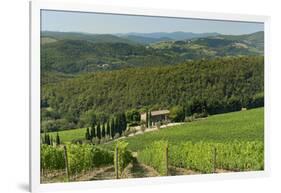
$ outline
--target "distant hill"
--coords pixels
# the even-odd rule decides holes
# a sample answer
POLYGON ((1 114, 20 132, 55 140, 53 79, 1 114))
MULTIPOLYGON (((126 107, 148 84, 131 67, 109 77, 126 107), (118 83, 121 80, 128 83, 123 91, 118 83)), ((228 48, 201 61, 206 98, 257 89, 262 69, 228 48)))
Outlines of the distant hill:
POLYGON ((46 37, 57 40, 84 40, 89 41, 95 43, 120 43, 135 44, 135 42, 133 42, 127 39, 112 35, 108 34, 92 34, 76 32, 61 32, 47 31, 43 31, 41 35, 41 37, 46 37))
POLYGON ((132 67, 173 65, 182 63, 190 60, 205 59, 228 56, 236 56, 263 55, 263 47, 264 41, 263 36, 263 32, 236 36, 222 35, 217 35, 186 40, 166 40, 161 40, 154 37, 143 37, 130 35, 126 38, 112 35, 97 35, 76 33, 50 32, 42 32, 41 54, 42 68, 45 71, 73 74, 96 71, 105 71, 132 67), (146 43, 155 41, 155 43, 146 43))
POLYGON ((252 34, 239 35, 233 36, 235 35, 220 35, 217 37, 221 37, 225 39, 230 40, 242 42, 248 45, 252 46, 261 51, 265 50, 264 49, 264 32, 262 31, 258 31, 260 32, 250 33, 252 34))
POLYGON ((121 37, 140 44, 148 44, 155 43, 163 41, 168 41, 173 40, 173 39, 165 37, 156 38, 148 37, 133 35, 122 35, 121 37))
POLYGON ((166 57, 162 54, 157 52, 153 49, 147 49, 143 46, 124 43, 94 43, 90 41, 82 40, 59 40, 52 43, 42 44, 41 49, 41 58, 42 64, 41 68, 45 71, 50 71, 54 72, 74 74, 82 72, 99 71, 111 70, 129 67, 137 66, 141 66, 151 64, 164 64, 170 61, 170 57, 166 57))
POLYGON ((135 36, 148 38, 159 39, 164 39, 169 40, 167 39, 174 40, 187 40, 196 38, 214 36, 219 35, 219 33, 201 33, 183 32, 179 31, 177 32, 170 32, 172 33, 164 32, 144 33, 134 33, 134 32, 126 34, 119 34, 120 37, 127 36, 135 36))
POLYGON ((225 56, 232 55, 230 56, 241 55, 256 55, 263 54, 264 36, 264 32, 255 32, 257 33, 242 35, 218 35, 200 38, 190 39, 192 40, 170 41, 158 42, 151 45, 152 48, 159 49, 171 50, 185 54, 199 55, 199 52, 201 56, 225 56))
MULTIPOLYGON (((203 37, 207 37, 211 36, 220 35, 217 33, 203 33, 181 32, 177 32, 167 33, 163 32, 149 33, 137 33, 115 34, 95 34, 76 32, 65 32, 47 31, 43 31, 41 35, 41 37, 47 39, 47 38, 55 40, 85 40, 90 41, 94 43, 117 43, 140 44, 147 44, 159 42, 163 41, 176 40, 185 40, 203 37)), ((44 41, 44 43, 50 43, 50 41, 44 41)))

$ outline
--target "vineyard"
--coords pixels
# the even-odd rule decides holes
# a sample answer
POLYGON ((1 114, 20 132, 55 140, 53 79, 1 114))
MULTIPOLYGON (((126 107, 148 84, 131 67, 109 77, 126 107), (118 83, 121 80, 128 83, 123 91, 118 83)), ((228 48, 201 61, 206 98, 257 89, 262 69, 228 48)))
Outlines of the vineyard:
POLYGON ((263 108, 259 108, 251 110, 212 116, 205 119, 189 123, 139 135, 116 140, 105 144, 96 145, 90 144, 75 144, 67 142, 60 145, 41 145, 41 183, 48 183, 74 181, 115 179, 147 177, 198 174, 228 172, 251 171, 256 171, 264 169, 263 116, 263 108))
MULTIPOLYGON (((263 143, 257 141, 247 142, 215 143, 208 143, 200 142, 196 143, 188 142, 177 145, 171 145, 166 141, 156 141, 149 147, 137 153, 137 157, 133 157, 133 155, 127 148, 127 143, 121 141, 117 143, 114 152, 94 147, 93 145, 69 145, 61 147, 55 147, 44 144, 41 148, 41 162, 42 168, 41 179, 51 174, 60 173, 61 177, 66 181, 79 181, 79 176, 84 175, 99 168, 109 166, 114 167, 114 173, 112 177, 117 179, 122 178, 126 178, 125 172, 130 165, 135 165, 141 163, 149 167, 157 173, 157 176, 166 176, 171 174, 170 169, 171 167, 194 171, 200 173, 215 173, 219 170, 228 171, 254 171, 263 170, 264 166, 264 154, 263 143), (60 172, 64 170, 66 172, 60 172)), ((100 179, 105 179, 105 177, 100 179)))
POLYGON ((43 178, 51 174, 56 174, 63 173, 66 181, 76 181, 80 174, 84 174, 95 169, 107 166, 111 166, 114 165, 115 169, 116 178, 118 178, 122 173, 126 167, 132 160, 133 158, 130 152, 126 149, 127 143, 121 142, 117 143, 115 153, 104 149, 98 148, 92 145, 88 144, 79 145, 75 144, 71 144, 64 146, 59 146, 41 145, 41 175, 43 178))
POLYGON ((263 159, 264 161, 263 153, 264 151, 262 142, 238 142, 238 141, 230 143, 207 143, 203 142, 195 143, 189 142, 178 145, 170 145, 169 147, 167 141, 159 141, 154 143, 153 143, 151 147, 145 149, 138 154, 140 159, 146 164, 151 166, 157 170, 161 175, 165 175, 169 174, 168 168, 171 166, 193 170, 202 173, 209 173, 216 172, 216 169, 220 169, 232 171, 242 171, 263 170, 263 159))

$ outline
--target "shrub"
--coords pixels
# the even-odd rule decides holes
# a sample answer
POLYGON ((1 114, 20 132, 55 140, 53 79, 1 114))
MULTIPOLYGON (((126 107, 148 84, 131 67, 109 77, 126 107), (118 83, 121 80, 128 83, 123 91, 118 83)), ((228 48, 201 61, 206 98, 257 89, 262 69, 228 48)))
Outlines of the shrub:
POLYGON ((169 114, 170 119, 174 122, 183 122, 185 118, 185 115, 184 108, 180 106, 175 106, 171 108, 170 111, 170 116, 169 114))

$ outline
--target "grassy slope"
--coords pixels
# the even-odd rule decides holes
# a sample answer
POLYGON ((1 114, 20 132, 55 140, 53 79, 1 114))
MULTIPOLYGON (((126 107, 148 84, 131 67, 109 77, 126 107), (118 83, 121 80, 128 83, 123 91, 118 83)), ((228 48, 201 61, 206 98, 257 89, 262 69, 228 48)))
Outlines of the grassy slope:
MULTIPOLYGON (((163 139, 175 144, 182 142, 188 141, 190 140, 194 142, 201 141, 211 141, 222 142, 234 140, 242 140, 246 141, 259 140, 263 140, 264 132, 264 108, 257 108, 257 109, 223 114, 211 116, 206 119, 196 121, 177 126, 166 128, 159 131, 152 132, 146 133, 142 135, 138 135, 133 137, 126 138, 125 141, 129 142, 129 149, 135 151, 140 150, 151 144, 154 141, 163 139)), ((86 130, 86 128, 77 129, 64 131, 60 131, 59 134, 61 139, 64 143, 72 141, 74 139, 84 139, 86 130)), ((114 143, 112 142, 102 146, 112 149, 114 143)), ((56 131, 50 134, 54 137, 56 136, 56 131)))
MULTIPOLYGON (((85 139, 86 128, 81 128, 77 129, 74 129, 70 130, 60 131, 58 132, 61 140, 64 144, 65 143, 70 142, 75 139, 85 139)), ((54 140, 57 134, 57 132, 51 132, 49 133, 53 138, 54 140)))
POLYGON ((41 43, 44 44, 56 42, 57 40, 53 38, 49 37, 41 37, 41 43))
MULTIPOLYGON (((234 140, 242 140, 246 141, 259 140, 263 140, 264 132, 264 108, 258 108, 258 109, 229 113, 211 116, 204 120, 196 121, 182 125, 163 129, 159 131, 147 133, 143 135, 139 135, 125 139, 129 144, 129 148, 134 151, 140 150, 149 145, 154 141, 163 139, 167 140, 171 143, 176 144, 182 142, 188 141, 190 140, 194 142, 201 141, 209 141, 224 142, 234 140)), ((108 144, 104 145, 105 147, 112 148, 113 142, 108 144)))

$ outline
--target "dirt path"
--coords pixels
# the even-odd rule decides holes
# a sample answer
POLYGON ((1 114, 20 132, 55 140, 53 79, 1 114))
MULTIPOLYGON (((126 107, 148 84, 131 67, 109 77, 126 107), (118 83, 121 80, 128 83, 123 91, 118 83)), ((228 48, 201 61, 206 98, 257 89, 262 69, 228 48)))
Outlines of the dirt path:
MULTIPOLYGON (((160 176, 158 172, 154 169, 151 167, 141 163, 136 160, 134 162, 129 164, 125 169, 121 175, 121 179, 130 178, 134 178, 155 177, 160 176)), ((86 172, 80 174, 76 176, 71 176, 71 180, 69 181, 86 181, 99 180, 116 179, 114 166, 107 166, 105 167, 97 168, 91 171, 86 172)), ((65 172, 61 171, 60 172, 52 173, 49 175, 42 177, 41 175, 41 183, 67 182, 65 181, 67 181, 65 172)), ((201 173, 193 170, 171 166, 169 166, 169 176, 188 175, 192 175, 201 174, 201 173)), ((231 171, 222 169, 216 169, 216 173, 224 173, 233 172, 235 171, 231 171)))
MULTIPOLYGON (((159 174, 152 168, 148 166, 135 161, 134 163, 130 163, 125 169, 121 175, 121 179, 128 178, 133 178, 152 177, 159 176, 159 174)), ((81 175, 75 178, 75 181, 84 181, 99 180, 114 179, 116 178, 115 173, 114 167, 113 166, 109 166, 107 167, 99 168, 81 175)))
POLYGON ((121 177, 124 178, 137 178, 150 177, 154 177, 159 176, 158 172, 151 167, 148 166, 144 164, 140 163, 137 161, 135 161, 127 166, 127 167, 124 171, 121 177))
MULTIPOLYGON (((103 143, 104 144, 108 144, 118 140, 123 139, 130 137, 136 136, 137 135, 141 135, 145 133, 157 131, 159 131, 159 130, 156 126, 150 127, 152 128, 147 128, 143 131, 141 131, 141 127, 139 126, 135 126, 137 127, 133 127, 136 129, 136 133, 132 133, 127 136, 128 137, 122 136, 116 139, 113 139, 107 142, 103 143)), ((185 123, 183 122, 179 122, 181 123, 170 123, 166 125, 163 125, 160 127, 161 129, 170 127, 180 125, 185 123)))
POLYGON ((85 181, 98 180, 115 179, 115 171, 114 166, 107 166, 109 167, 104 167, 96 169, 93 170, 79 176, 75 178, 75 181, 85 181))
POLYGON ((40 179, 41 183, 48 183, 63 182, 67 181, 67 179, 66 175, 65 170, 61 170, 57 171, 47 172, 43 175, 41 173, 40 179))
MULTIPOLYGON (((182 175, 190 175, 203 174, 201 173, 200 172, 188 169, 182 168, 171 166, 169 166, 169 175, 173 176, 182 175)), ((227 173, 234 172, 234 171, 222 169, 216 169, 215 173, 227 173)))
POLYGON ((186 175, 192 175, 199 174, 201 173, 188 169, 175 167, 173 166, 169 166, 169 175, 171 176, 186 175))

